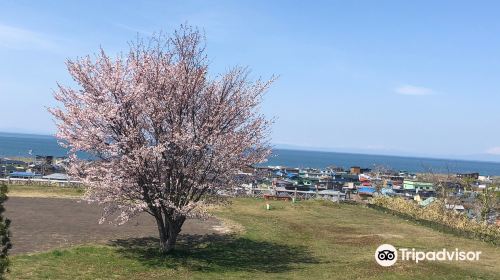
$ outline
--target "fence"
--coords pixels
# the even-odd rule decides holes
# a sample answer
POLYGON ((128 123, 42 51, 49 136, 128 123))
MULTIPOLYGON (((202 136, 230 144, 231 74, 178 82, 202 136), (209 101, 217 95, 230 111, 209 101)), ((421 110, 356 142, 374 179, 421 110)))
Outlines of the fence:
POLYGON ((16 185, 46 185, 67 186, 78 187, 83 185, 81 181, 67 180, 55 180, 36 178, 31 179, 23 178, 0 178, 0 182, 4 182, 5 184, 16 185))

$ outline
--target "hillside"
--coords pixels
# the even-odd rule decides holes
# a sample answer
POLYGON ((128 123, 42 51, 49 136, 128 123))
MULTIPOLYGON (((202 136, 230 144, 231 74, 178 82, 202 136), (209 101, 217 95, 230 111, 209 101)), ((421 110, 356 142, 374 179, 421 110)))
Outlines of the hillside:
POLYGON ((99 278, 128 279, 144 279, 148 277, 173 277, 177 279, 232 279, 236 278, 309 279, 429 279, 452 279, 469 277, 474 278, 492 279, 500 275, 500 268, 497 264, 500 257, 499 248, 482 242, 469 240, 435 231, 363 206, 311 201, 294 204, 287 202, 272 202, 272 210, 266 211, 264 200, 248 199, 236 199, 230 206, 215 210, 215 214, 239 230, 228 236, 215 235, 207 236, 184 236, 175 255, 161 258, 156 252, 154 238, 120 240, 104 245, 88 245, 28 255, 19 255, 12 258, 10 279, 95 279, 99 278), (417 264, 410 262, 399 262, 388 268, 381 267, 374 260, 375 248, 384 243, 427 251, 440 249, 482 251, 480 262, 421 262, 417 264))

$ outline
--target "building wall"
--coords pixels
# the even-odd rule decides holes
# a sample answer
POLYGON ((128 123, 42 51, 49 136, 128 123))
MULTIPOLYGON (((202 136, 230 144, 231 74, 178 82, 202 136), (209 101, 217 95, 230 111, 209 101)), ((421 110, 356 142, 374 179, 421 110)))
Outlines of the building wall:
POLYGON ((404 189, 413 190, 424 190, 429 191, 434 190, 433 185, 432 183, 421 182, 415 181, 411 181, 405 180, 403 186, 404 189))

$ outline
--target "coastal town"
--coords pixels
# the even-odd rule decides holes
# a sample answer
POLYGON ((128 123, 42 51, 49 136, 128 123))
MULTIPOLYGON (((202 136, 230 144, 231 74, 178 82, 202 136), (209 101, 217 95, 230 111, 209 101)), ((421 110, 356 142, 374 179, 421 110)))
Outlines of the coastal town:
POLYGON ((500 131, 497 105, 500 101, 500 45, 499 2, 453 1, 157 1, 0 1, 0 123, 0 280, 7 279, 296 279, 500 279, 500 131))
POLYGON ((67 157, 58 157, 37 155, 29 158, 0 158, 0 177, 4 181, 12 183, 12 182, 23 183, 25 182, 30 183, 46 184, 50 185, 53 184, 73 186, 79 185, 79 182, 71 180, 67 175, 65 170, 67 166, 67 157))
MULTIPOLYGON (((334 202, 353 201, 364 203, 369 203, 371 198, 379 196, 396 197, 414 201, 421 207, 426 207, 438 198, 445 198, 447 202, 446 208, 454 212, 462 213, 471 219, 481 220, 481 207, 480 196, 489 189, 493 189, 493 195, 500 190, 498 183, 500 179, 494 176, 485 176, 478 173, 456 173, 450 174, 414 173, 404 170, 394 171, 387 167, 377 166, 370 168, 365 168, 358 166, 352 166, 348 168, 334 166, 322 169, 312 168, 302 168, 279 166, 249 166, 237 172, 236 176, 241 183, 238 187, 227 190, 218 190, 223 195, 261 197, 267 200, 285 200, 294 201, 309 199, 320 199, 334 202)), ((9 184, 32 184, 69 187, 82 186, 81 182, 70 178, 65 172, 68 162, 67 157, 60 157, 37 155, 30 158, 17 159, 5 158, 0 158, 0 180, 9 184)), ((487 223, 500 225, 500 206, 496 204, 489 208, 484 219, 487 223)))
MULTIPOLYGON (((393 171, 386 167, 364 168, 357 166, 353 166, 348 169, 340 167, 334 167, 322 169, 307 168, 303 169, 278 166, 270 166, 266 167, 250 167, 239 175, 251 177, 253 182, 244 184, 239 191, 248 195, 260 195, 267 199, 288 200, 316 198, 330 200, 335 202, 352 200, 366 203, 370 198, 378 196, 398 197, 408 200, 412 200, 422 207, 426 207, 439 197, 444 198, 447 202, 446 207, 451 211, 463 213, 471 219, 481 219, 478 209, 479 198, 482 193, 492 188, 494 194, 500 190, 497 184, 498 178, 474 173, 439 174, 427 173, 413 173, 406 171, 393 171)), ((500 225, 500 219, 498 205, 488 209, 485 219, 487 223, 500 225)))

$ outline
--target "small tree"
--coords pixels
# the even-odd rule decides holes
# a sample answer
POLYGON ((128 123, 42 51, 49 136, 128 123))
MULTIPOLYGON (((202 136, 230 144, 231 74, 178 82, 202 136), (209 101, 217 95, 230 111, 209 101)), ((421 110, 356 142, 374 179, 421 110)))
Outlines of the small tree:
POLYGON ((123 223, 138 212, 145 211, 155 218, 159 233, 161 249, 166 253, 174 249, 178 234, 187 216, 205 216, 204 206, 216 202, 221 189, 234 186, 234 174, 242 167, 265 161, 270 152, 267 138, 270 124, 258 111, 262 96, 272 81, 248 81, 248 71, 244 68, 234 68, 226 74, 214 78, 208 75, 208 63, 204 50, 204 38, 197 29, 187 26, 182 26, 172 37, 156 36, 146 43, 142 39, 131 45, 128 54, 112 59, 101 50, 94 61, 89 57, 67 63, 69 72, 80 88, 60 87, 54 96, 64 107, 50 110, 58 121, 58 137, 71 152, 69 173, 83 181, 88 187, 85 198, 89 201, 105 205, 102 221, 111 215, 118 214, 117 221, 123 223), (74 153, 78 151, 84 151, 96 157, 91 161, 80 161, 74 153))
POLYGON ((382 179, 382 175, 387 175, 390 169, 387 167, 383 165, 374 165, 370 173, 372 177, 371 181, 373 186, 374 186, 377 193, 381 193, 381 191, 384 187, 386 184, 386 180, 382 179))
POLYGON ((478 204, 480 217, 481 221, 486 221, 488 220, 488 216, 493 209, 498 205, 498 196, 496 192, 496 190, 498 186, 497 184, 492 184, 487 186, 480 192, 478 192, 478 204))
POLYGON ((2 183, 0 186, 0 279, 4 279, 3 274, 7 271, 9 263, 8 256, 8 252, 12 246, 10 240, 10 232, 9 230, 10 220, 3 217, 3 213, 5 209, 3 205, 8 198, 6 194, 8 190, 6 185, 2 183))
POLYGON ((429 171, 425 173, 419 174, 418 179, 427 182, 432 183, 437 196, 442 199, 446 200, 450 199, 450 187, 460 183, 460 180, 454 174, 451 170, 451 168, 447 163, 446 168, 446 172, 441 174, 442 173, 437 173, 431 168, 426 168, 424 165, 423 167, 429 171))
POLYGON ((461 177, 459 182, 462 187, 463 187, 464 191, 464 192, 471 191, 472 191, 474 187, 477 180, 476 179, 471 177, 466 176, 462 178, 461 177))

